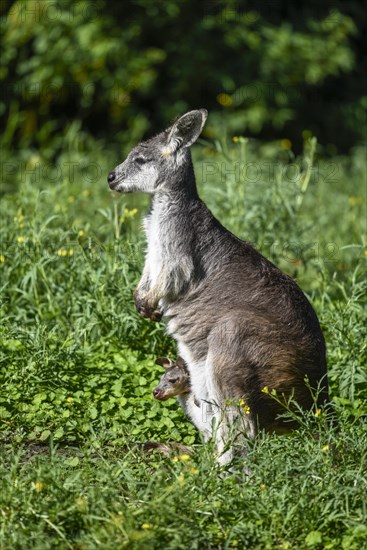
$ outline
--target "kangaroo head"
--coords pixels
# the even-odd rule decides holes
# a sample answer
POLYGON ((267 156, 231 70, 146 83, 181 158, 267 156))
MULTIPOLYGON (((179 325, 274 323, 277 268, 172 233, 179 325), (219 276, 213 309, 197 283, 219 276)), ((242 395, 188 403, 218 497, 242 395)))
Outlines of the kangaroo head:
POLYGON ((185 363, 182 358, 178 357, 175 364, 171 359, 160 357, 156 360, 156 364, 162 365, 166 372, 162 376, 158 385, 154 388, 153 393, 155 399, 162 400, 166 400, 171 397, 190 392, 190 376, 185 363))
POLYGON ((205 123, 208 114, 205 109, 191 111, 178 118, 170 127, 156 136, 134 147, 124 162, 118 165, 108 176, 108 182, 111 189, 117 191, 126 193, 139 191, 153 194, 157 191, 169 191, 174 189, 180 181, 181 185, 185 175, 184 165, 188 163, 191 165, 189 148, 198 138, 205 123))

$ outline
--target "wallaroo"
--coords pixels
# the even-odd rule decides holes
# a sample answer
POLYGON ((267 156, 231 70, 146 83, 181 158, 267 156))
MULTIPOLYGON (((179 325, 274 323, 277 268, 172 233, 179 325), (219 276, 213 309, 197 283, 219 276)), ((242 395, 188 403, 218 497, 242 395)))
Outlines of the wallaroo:
POLYGON ((239 422, 233 408, 225 409, 229 399, 246 403, 247 410, 240 422, 249 438, 255 436, 259 429, 282 433, 296 426, 278 417, 283 408, 263 388, 273 389, 286 400, 292 397, 304 409, 322 406, 328 399, 324 338, 316 315, 308 300, 295 282, 253 248, 249 243, 238 238, 221 225, 198 196, 190 148, 200 135, 208 114, 204 108, 185 113, 163 132, 133 148, 125 160, 107 176, 110 189, 125 193, 142 191, 153 195, 152 206, 144 222, 147 241, 147 252, 142 276, 134 295, 136 307, 142 316, 157 320, 163 316, 168 332, 177 342, 179 354, 186 364, 190 377, 193 403, 187 412, 206 440, 214 436, 220 464, 225 464, 233 458, 234 450, 229 444, 229 434, 239 422))

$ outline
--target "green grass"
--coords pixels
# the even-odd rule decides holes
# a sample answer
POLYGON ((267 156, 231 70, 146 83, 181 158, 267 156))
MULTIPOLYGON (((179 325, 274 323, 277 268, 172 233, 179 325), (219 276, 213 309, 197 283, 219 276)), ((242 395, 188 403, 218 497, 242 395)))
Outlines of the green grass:
POLYGON ((303 548, 342 548, 359 550, 366 545, 366 458, 367 440, 365 426, 356 422, 352 427, 343 423, 337 436, 327 433, 315 434, 305 429, 288 438, 259 437, 248 455, 247 462, 252 464, 253 475, 249 482, 236 475, 220 476, 208 449, 198 447, 194 456, 187 461, 185 454, 175 462, 168 459, 144 460, 137 448, 110 445, 107 441, 99 441, 99 445, 65 449, 52 447, 43 454, 32 454, 31 447, 7 449, 1 473, 2 489, 1 503, 3 527, 1 533, 4 547, 13 548, 162 548, 303 548))
POLYGON ((0 549, 180 548, 367 549, 367 366, 365 292, 365 177, 362 150, 356 150, 352 157, 323 160, 315 155, 315 143, 308 142, 302 159, 293 159, 286 144, 253 145, 242 138, 229 145, 204 143, 195 149, 195 164, 201 195, 221 221, 238 235, 255 243, 261 251, 296 279, 315 305, 327 340, 331 394, 339 421, 338 428, 327 426, 324 418, 302 418, 302 428, 289 437, 258 436, 245 460, 253 475, 247 480, 238 464, 238 473, 219 472, 211 446, 203 446, 199 436, 173 400, 163 403, 154 402, 151 392, 161 373, 154 363, 156 355, 175 355, 175 344, 165 336, 164 326, 140 318, 135 312, 132 295, 142 268, 145 247, 139 221, 148 204, 145 197, 132 196, 115 199, 108 192, 104 177, 118 160, 97 145, 82 148, 66 143, 58 171, 35 154, 28 162, 28 172, 17 173, 2 200, 1 248, 1 339, 0 402, 1 436, 0 549), (141 444, 146 441, 175 441, 194 446, 194 455, 169 458, 144 452, 141 444), (90 162, 97 166, 96 175, 85 170, 90 162), (66 168, 73 162, 73 178, 66 168))

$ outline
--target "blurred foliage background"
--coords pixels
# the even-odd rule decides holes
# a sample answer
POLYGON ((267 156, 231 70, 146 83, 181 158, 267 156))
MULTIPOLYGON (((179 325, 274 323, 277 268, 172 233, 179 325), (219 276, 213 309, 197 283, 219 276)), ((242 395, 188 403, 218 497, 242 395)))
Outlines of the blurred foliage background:
POLYGON ((204 106, 211 112, 210 124, 206 127, 206 138, 219 137, 224 130, 267 140, 289 138, 296 153, 300 152, 305 135, 316 135, 326 155, 345 153, 364 138, 367 101, 367 75, 362 62, 367 33, 367 12, 363 0, 318 2, 314 0, 269 0, 260 2, 237 0, 131 0, 120 2, 101 0, 2 0, 1 5, 1 89, 0 118, 3 126, 2 147, 28 162, 36 150, 43 160, 56 161, 70 133, 101 140, 108 147, 125 151, 142 138, 162 129, 171 119, 189 109, 204 106))

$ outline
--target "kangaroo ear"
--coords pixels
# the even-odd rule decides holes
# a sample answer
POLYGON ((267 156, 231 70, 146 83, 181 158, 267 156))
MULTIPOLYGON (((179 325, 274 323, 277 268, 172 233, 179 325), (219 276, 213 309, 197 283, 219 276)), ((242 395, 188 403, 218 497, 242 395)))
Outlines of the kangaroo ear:
POLYGON ((182 369, 184 369, 187 373, 188 371, 188 369, 186 364, 182 357, 178 356, 176 359, 176 365, 182 369))
POLYGON ((168 153, 176 152, 178 149, 190 147, 198 138, 205 124, 208 114, 207 109, 201 109, 199 110, 194 110, 187 113, 182 116, 167 130, 168 134, 167 145, 168 153))
POLYGON ((173 364, 173 361, 170 359, 166 357, 158 357, 155 362, 157 364, 161 366, 166 369, 170 368, 173 364))

